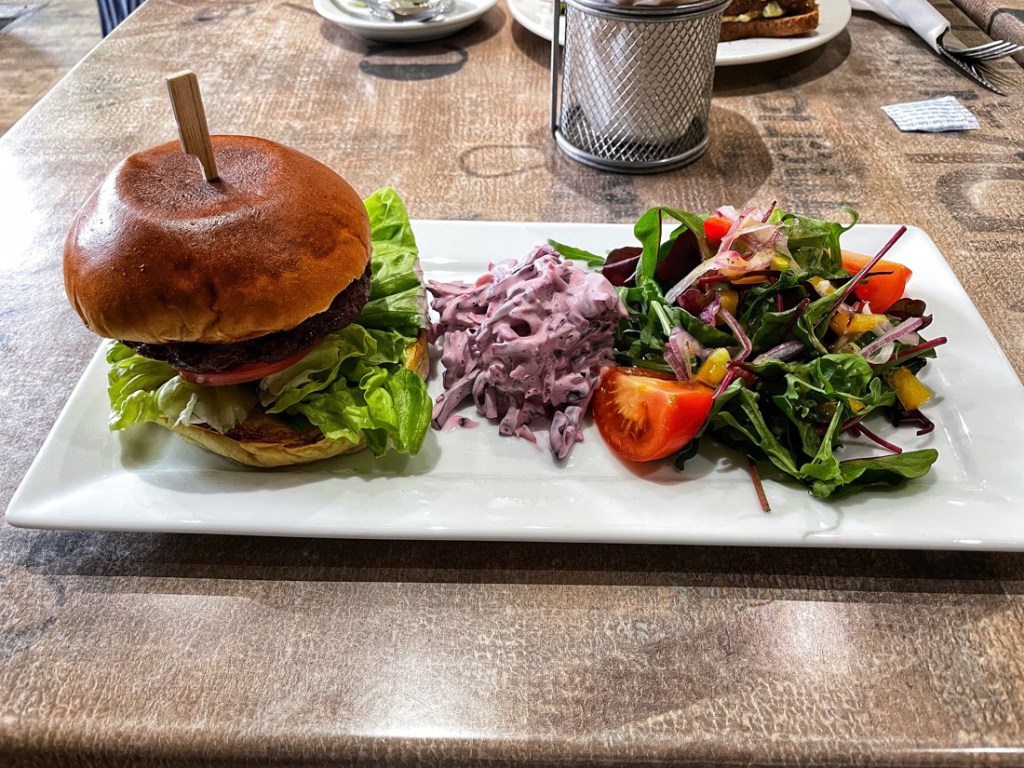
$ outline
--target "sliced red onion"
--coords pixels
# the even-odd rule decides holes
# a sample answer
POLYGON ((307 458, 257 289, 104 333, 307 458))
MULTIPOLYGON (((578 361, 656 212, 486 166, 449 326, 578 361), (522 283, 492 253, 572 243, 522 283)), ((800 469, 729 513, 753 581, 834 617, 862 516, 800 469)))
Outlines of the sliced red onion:
MULTIPOLYGON (((919 317, 914 317, 905 321, 885 332, 860 350, 860 355, 867 359, 885 347, 893 345, 908 334, 917 330, 925 322, 919 317)), ((869 362, 885 362, 873 360, 869 362)))
POLYGON ((703 262, 665 293, 665 300, 670 304, 674 304, 678 298, 685 290, 693 285, 707 272, 717 270, 728 276, 739 277, 754 271, 763 270, 771 266, 775 256, 771 251, 767 250, 748 255, 742 254, 734 250, 720 250, 718 254, 703 262))
POLYGON ((716 318, 722 307, 720 294, 714 291, 708 304, 699 314, 700 321, 706 325, 713 326, 716 318))
POLYGON ((803 342, 796 340, 789 340, 767 350, 756 357, 753 361, 755 363, 765 362, 771 360, 787 360, 797 355, 805 349, 803 342))
POLYGON ((695 268, 687 275, 668 290, 665 294, 664 298, 669 305, 674 304, 682 293, 696 282, 704 274, 717 268, 713 258, 705 261, 695 268))
POLYGON ((679 381, 689 381, 693 375, 691 358, 700 356, 707 353, 706 349, 690 334, 678 325, 669 335, 664 356, 665 361, 672 369, 679 381))
POLYGON ((741 351, 732 357, 733 361, 743 361, 748 357, 752 350, 752 342, 740 324, 732 314, 723 308, 721 308, 717 316, 724 321, 741 346, 741 351))

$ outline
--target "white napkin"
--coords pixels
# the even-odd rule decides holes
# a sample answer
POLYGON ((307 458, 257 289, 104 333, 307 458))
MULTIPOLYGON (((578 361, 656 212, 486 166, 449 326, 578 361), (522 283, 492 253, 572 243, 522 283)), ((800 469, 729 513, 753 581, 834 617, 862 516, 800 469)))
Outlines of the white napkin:
POLYGON ((939 51, 939 41, 950 28, 949 22, 926 0, 850 0, 851 9, 859 11, 870 11, 890 21, 913 29, 937 54, 939 51))

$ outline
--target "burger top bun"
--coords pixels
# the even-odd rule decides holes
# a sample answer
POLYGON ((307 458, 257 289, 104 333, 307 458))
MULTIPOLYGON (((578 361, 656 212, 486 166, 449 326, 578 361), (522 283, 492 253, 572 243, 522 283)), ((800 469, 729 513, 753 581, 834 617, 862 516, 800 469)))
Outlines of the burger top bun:
POLYGON ((307 318, 328 308, 335 296, 366 271, 371 252, 369 222, 361 198, 342 177, 313 158, 277 143, 252 136, 211 136, 220 179, 207 182, 196 159, 171 142, 134 154, 115 167, 77 214, 64 247, 64 278, 68 298, 87 326, 101 336, 150 343, 182 342, 231 343, 294 327, 307 318))

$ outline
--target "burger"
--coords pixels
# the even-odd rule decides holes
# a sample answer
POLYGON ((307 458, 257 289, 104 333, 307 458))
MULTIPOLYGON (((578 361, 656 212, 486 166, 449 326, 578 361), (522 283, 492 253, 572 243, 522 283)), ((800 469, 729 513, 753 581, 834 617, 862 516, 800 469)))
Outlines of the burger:
POLYGON ((722 42, 759 37, 792 37, 811 33, 817 29, 819 22, 819 10, 815 0, 733 0, 726 8, 723 16, 720 37, 722 42))
POLYGON ((64 282, 69 301, 87 327, 108 339, 110 426, 116 430, 154 422, 208 450, 249 466, 271 467, 304 463, 368 448, 379 456, 389 449, 411 454, 419 451, 429 424, 431 403, 424 381, 427 372, 426 299, 416 246, 404 205, 393 189, 380 189, 364 202, 341 175, 300 151, 264 139, 242 136, 212 136, 211 140, 219 178, 207 182, 195 160, 174 141, 131 155, 112 170, 74 218, 63 251, 64 282))

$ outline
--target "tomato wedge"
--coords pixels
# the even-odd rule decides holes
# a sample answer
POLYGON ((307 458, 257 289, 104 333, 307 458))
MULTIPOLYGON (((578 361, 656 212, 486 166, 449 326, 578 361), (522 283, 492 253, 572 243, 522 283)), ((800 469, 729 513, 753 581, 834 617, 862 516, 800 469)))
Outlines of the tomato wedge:
POLYGON ((203 386, 213 387, 239 384, 258 380, 284 369, 296 363, 308 354, 312 348, 309 348, 282 360, 266 363, 261 362, 245 364, 232 369, 216 372, 195 372, 182 370, 178 371, 179 376, 189 382, 203 386))
POLYGON ((636 367, 614 367, 604 369, 593 402, 593 414, 599 432, 612 451, 622 458, 633 461, 651 461, 674 454, 690 441, 703 425, 712 406, 713 389, 697 381, 683 382, 661 373, 636 367))
MULTIPOLYGON (((854 289, 855 295, 861 300, 869 303, 872 311, 876 313, 884 313, 897 301, 903 297, 908 282, 912 274, 912 270, 897 262, 880 260, 871 270, 868 277, 860 282, 854 289)), ((843 250, 842 256, 843 267, 853 275, 870 261, 871 257, 843 250)))
POLYGON ((713 215, 704 220, 704 227, 705 237, 708 241, 719 242, 729 231, 732 225, 731 221, 725 217, 713 215))

